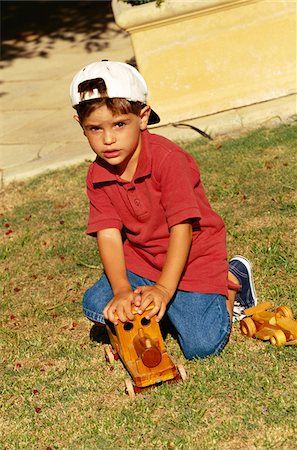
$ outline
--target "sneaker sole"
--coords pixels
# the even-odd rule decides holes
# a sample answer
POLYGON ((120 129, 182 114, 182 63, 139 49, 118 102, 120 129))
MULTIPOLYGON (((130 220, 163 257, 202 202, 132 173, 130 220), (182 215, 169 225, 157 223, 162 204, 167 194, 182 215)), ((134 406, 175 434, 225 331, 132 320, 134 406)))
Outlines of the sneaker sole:
POLYGON ((251 287, 252 295, 254 299, 255 303, 256 306, 257 304, 257 297, 254 282, 252 272, 251 273, 252 264, 249 260, 242 256, 238 255, 235 256, 235 257, 230 260, 230 262, 236 259, 237 260, 239 260, 246 268, 248 272, 249 276, 250 283, 251 287))

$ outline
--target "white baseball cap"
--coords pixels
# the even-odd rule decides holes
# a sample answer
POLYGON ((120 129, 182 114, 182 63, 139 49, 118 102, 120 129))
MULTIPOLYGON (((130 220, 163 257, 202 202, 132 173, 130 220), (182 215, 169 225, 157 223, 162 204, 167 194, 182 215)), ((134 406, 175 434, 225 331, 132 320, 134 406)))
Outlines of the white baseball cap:
MULTIPOLYGON (((81 69, 74 77, 70 86, 70 91, 71 103, 74 108, 79 104, 85 101, 101 98, 100 92, 96 88, 84 95, 79 91, 78 87, 82 82, 100 78, 104 80, 107 90, 107 96, 110 98, 124 98, 130 101, 139 101, 145 104, 147 103, 148 89, 145 81, 141 74, 132 66, 126 63, 103 60, 103 61, 92 63, 81 69)), ((159 117, 152 109, 149 120, 149 124, 157 123, 161 120, 159 117)))

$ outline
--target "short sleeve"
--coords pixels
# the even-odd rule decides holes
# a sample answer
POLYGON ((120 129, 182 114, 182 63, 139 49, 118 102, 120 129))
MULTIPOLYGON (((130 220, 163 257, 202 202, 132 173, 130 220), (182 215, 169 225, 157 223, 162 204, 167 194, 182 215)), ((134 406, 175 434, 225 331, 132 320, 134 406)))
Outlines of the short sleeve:
POLYGON ((123 225, 121 220, 115 208, 107 194, 102 186, 94 187, 92 182, 87 179, 87 193, 89 200, 89 214, 87 230, 87 234, 95 236, 98 231, 108 228, 116 228, 121 230, 123 225))
POLYGON ((160 180, 162 196, 162 204, 166 214, 167 222, 169 227, 190 219, 200 219, 201 213, 196 196, 196 189, 200 182, 200 174, 197 166, 191 156, 182 151, 172 151, 163 160, 160 166, 160 180))

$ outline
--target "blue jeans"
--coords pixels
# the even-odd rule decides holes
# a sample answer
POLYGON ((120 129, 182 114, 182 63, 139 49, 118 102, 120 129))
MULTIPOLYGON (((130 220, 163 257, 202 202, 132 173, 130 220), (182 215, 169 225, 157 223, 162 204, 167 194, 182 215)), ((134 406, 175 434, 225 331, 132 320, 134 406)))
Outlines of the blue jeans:
MULTIPOLYGON (((187 359, 202 358, 212 355, 216 355, 220 353, 228 342, 231 328, 229 315, 226 306, 226 300, 225 296, 217 294, 206 294, 177 290, 174 296, 168 306, 166 314, 176 330, 180 346, 184 354, 187 359)), ((104 274, 93 286, 86 291, 83 300, 83 311, 87 318, 94 322, 105 324, 105 320, 102 312, 107 303, 112 299, 113 295, 112 290, 107 278, 104 274)), ((153 281, 148 280, 128 271, 128 278, 131 285, 132 289, 142 285, 155 285, 153 281)))

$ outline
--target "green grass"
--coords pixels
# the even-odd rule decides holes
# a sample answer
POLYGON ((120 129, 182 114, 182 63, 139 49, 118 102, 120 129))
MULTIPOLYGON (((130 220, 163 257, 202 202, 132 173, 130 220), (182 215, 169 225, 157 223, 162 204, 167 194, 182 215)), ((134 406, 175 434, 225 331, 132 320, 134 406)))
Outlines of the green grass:
MULTIPOLYGON (((295 449, 297 404, 296 347, 273 348, 269 343, 245 338, 240 333, 238 325, 234 326, 230 342, 221 356, 192 362, 185 361, 175 339, 169 334, 165 345, 175 361, 184 364, 188 375, 187 382, 161 386, 140 395, 132 402, 124 393, 125 370, 119 361, 113 367, 105 363, 102 345, 91 340, 89 336, 91 325, 81 314, 81 298, 85 290, 100 276, 101 268, 94 240, 85 235, 88 206, 84 190, 88 162, 78 166, 40 176, 26 182, 10 184, 1 194, 3 207, 0 214, 1 300, 1 387, 0 448, 10 449, 164 449, 233 450, 250 449, 295 449)), ((209 142, 199 140, 183 145, 195 157, 199 165, 206 190, 214 209, 221 214, 227 225, 229 255, 242 254, 252 260, 259 302, 270 301, 276 306, 288 304, 297 316, 296 243, 296 124, 267 130, 262 128, 239 138, 209 142)))

